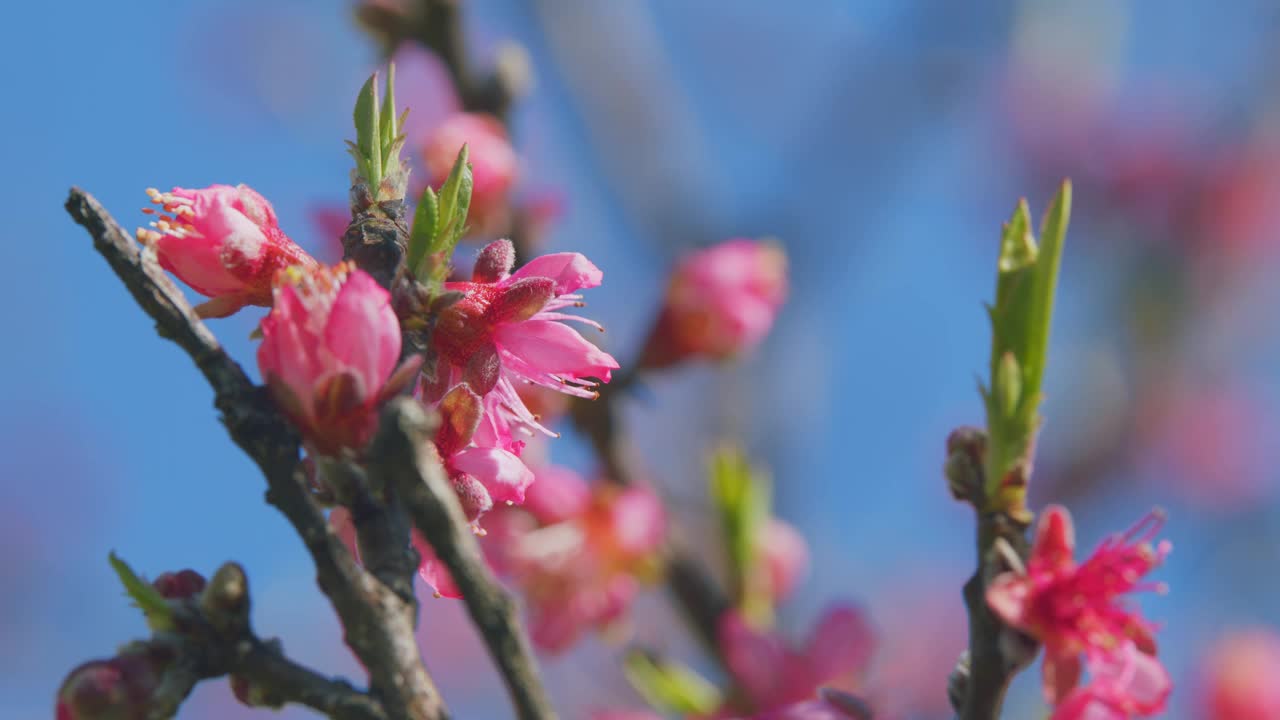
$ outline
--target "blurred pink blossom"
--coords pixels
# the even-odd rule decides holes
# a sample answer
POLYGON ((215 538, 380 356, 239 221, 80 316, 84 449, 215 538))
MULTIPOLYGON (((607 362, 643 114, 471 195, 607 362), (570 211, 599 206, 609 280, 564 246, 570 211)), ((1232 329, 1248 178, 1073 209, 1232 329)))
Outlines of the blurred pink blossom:
POLYGON ((641 367, 660 368, 695 357, 723 360, 756 346, 769 331, 787 292, 787 259, 781 247, 771 242, 736 238, 696 252, 681 260, 672 274, 663 306, 645 347, 640 363, 641 367))
POLYGON ((808 544, 794 527, 775 518, 771 517, 758 538, 759 551, 762 555, 769 580, 769 587, 775 603, 788 597, 807 571, 809 564, 808 544))
POLYGON ((850 690, 860 683, 869 665, 876 643, 875 633, 861 611, 848 606, 838 606, 828 610, 817 622, 803 646, 792 646, 778 634, 756 629, 737 611, 729 611, 720 619, 719 636, 720 648, 728 668, 757 711, 770 711, 810 699, 820 686, 827 685, 850 690))
POLYGON ((1268 627, 1234 631, 1220 638, 1204 658, 1201 665, 1200 698, 1200 716, 1206 720, 1271 720, 1280 716, 1280 634, 1268 627))
POLYGON ((1132 641, 1125 641, 1121 646, 1102 655, 1091 655, 1088 664, 1091 680, 1088 684, 1075 687, 1057 706, 1050 720, 1128 720, 1134 717, 1149 717, 1163 712, 1167 698, 1172 690, 1172 682, 1166 670, 1156 658, 1140 649, 1132 641))
POLYGON ((501 232, 509 223, 509 194, 517 178, 519 161, 502 123, 490 115, 460 112, 450 116, 430 132, 422 149, 428 180, 431 186, 438 189, 447 178, 463 145, 467 145, 469 161, 472 167, 473 185, 468 223, 476 236, 489 237, 501 232))

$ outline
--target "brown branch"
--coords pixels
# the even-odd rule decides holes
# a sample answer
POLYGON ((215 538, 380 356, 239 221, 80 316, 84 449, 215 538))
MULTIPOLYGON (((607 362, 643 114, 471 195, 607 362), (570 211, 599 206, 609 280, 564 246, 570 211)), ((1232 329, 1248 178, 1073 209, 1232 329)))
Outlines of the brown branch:
POLYGON ((342 622, 347 643, 368 670, 374 691, 381 699, 389 718, 424 720, 448 717, 445 706, 421 659, 414 639, 414 613, 399 596, 359 566, 330 528, 320 506, 297 476, 299 441, 271 403, 263 388, 255 386, 196 316, 183 295, 150 254, 141 252, 133 239, 91 195, 73 187, 65 209, 91 234, 95 245, 143 309, 152 317, 161 336, 171 339, 190 355, 215 390, 215 403, 232 438, 260 467, 268 483, 267 500, 282 512, 302 538, 315 563, 319 588, 328 596, 342 622))
POLYGON ((551 720, 556 717, 541 683, 527 637, 518 618, 516 604, 490 572, 475 537, 464 516, 453 488, 433 452, 431 442, 435 421, 419 403, 406 397, 390 401, 383 413, 380 428, 371 448, 370 477, 395 489, 403 500, 416 526, 447 568, 502 676, 520 720, 551 720))
POLYGON ((962 590, 968 614, 969 647, 958 663, 948 683, 948 695, 961 720, 998 720, 1008 688, 1014 676, 1029 665, 1039 649, 1034 640, 1006 626, 993 614, 986 601, 986 588, 996 576, 1009 569, 1005 556, 1008 551, 1025 560, 1028 552, 1027 521, 1002 512, 986 512, 984 458, 986 451, 986 433, 975 428, 963 427, 952 432, 947 440, 947 459, 943 470, 953 496, 975 507, 977 568, 962 590))
POLYGON ((263 641, 252 632, 249 620, 250 605, 247 579, 241 567, 229 562, 215 574, 198 600, 174 602, 175 630, 157 633, 151 643, 174 653, 157 690, 150 700, 150 717, 172 717, 198 681, 230 675, 252 682, 252 693, 258 704, 277 708, 290 703, 304 705, 337 720, 386 720, 388 714, 377 699, 352 687, 349 683, 324 676, 287 658, 277 643, 263 641))

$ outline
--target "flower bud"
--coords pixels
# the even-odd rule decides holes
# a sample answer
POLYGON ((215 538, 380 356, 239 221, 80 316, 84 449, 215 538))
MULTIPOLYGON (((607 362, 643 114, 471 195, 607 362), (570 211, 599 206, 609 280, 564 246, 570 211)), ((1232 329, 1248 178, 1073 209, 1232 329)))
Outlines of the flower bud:
POLYGON ((151 697, 160 685, 168 654, 144 644, 134 646, 117 657, 86 662, 69 673, 57 694, 56 709, 56 720, 132 720, 147 716, 151 697))
POLYGON ((297 425, 310 449, 322 456, 336 455, 343 449, 362 451, 376 428, 378 407, 416 375, 403 367, 393 375, 401 350, 400 326, 390 303, 390 294, 367 274, 346 262, 332 268, 292 269, 281 274, 275 291, 276 305, 262 323, 263 340, 257 352, 258 366, 280 409, 297 425))
POLYGON ((183 599, 191 597, 201 592, 206 584, 205 578, 195 570, 185 569, 177 572, 165 572, 158 576, 152 583, 153 587, 164 597, 168 599, 183 599))
POLYGON ((204 189, 192 190, 176 187, 167 194, 148 189, 153 203, 161 206, 164 212, 152 225, 153 229, 139 229, 138 238, 154 250, 161 266, 197 291, 212 299, 194 308, 200 317, 225 317, 247 305, 270 306, 272 302, 272 281, 277 272, 292 265, 312 269, 318 264, 279 228, 273 208, 261 195, 246 186, 214 185, 204 189))
POLYGON ((472 172, 473 183, 468 222, 479 236, 492 236, 502 232, 509 216, 508 196, 518 173, 518 158, 501 123, 494 117, 483 114, 456 113, 448 118, 431 133, 423 148, 423 155, 431 185, 438 188, 445 182, 463 145, 467 145, 472 172))
POLYGON ((786 256, 780 246, 770 242, 735 239, 689 255, 678 265, 671 278, 665 301, 641 358, 641 368, 661 368, 696 357, 723 360, 750 349, 759 343, 770 329, 787 292, 786 256))

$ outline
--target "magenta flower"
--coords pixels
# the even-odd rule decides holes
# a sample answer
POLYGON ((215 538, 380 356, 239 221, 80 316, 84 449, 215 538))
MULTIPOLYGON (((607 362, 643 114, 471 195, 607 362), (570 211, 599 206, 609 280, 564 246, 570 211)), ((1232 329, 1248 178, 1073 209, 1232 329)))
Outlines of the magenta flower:
POLYGON ((272 302, 272 282, 277 272, 292 265, 312 270, 318 264, 279 229, 273 208, 262 196, 247 186, 214 185, 200 190, 176 188, 166 194, 148 188, 152 202, 161 205, 166 213, 153 223, 154 230, 139 229, 138 238, 154 250, 160 265, 197 291, 211 299, 195 308, 199 316, 209 318, 225 317, 248 305, 270 306, 272 302))
POLYGON ((509 194, 518 174, 519 160, 502 123, 490 115, 458 112, 450 116, 431 131, 422 150, 423 156, 432 187, 439 188, 447 178, 463 145, 467 145, 473 178, 473 185, 468 221, 478 235, 491 237, 502 230, 509 212, 509 194))
POLYGON ((1280 634, 1268 627, 1233 631, 1218 640, 1202 662, 1200 689, 1200 713, 1196 716, 1209 720, 1269 720, 1280 716, 1280 685, 1276 681, 1280 676, 1280 634))
POLYGON ((727 612, 721 617, 718 636, 721 652, 733 677, 746 694, 757 712, 776 710, 811 699, 820 686, 829 685, 844 687, 855 685, 868 667, 876 642, 875 635, 863 614, 853 607, 839 606, 828 610, 818 622, 803 647, 793 647, 777 634, 754 629, 737 610, 727 612))
POLYGON ((361 452, 376 428, 378 406, 412 380, 419 360, 415 357, 395 372, 401 349, 400 325, 390 305, 389 293, 368 275, 347 262, 333 267, 294 268, 282 273, 277 282, 274 307, 260 325, 263 338, 257 354, 259 369, 280 409, 296 424, 309 448, 318 455, 333 455, 345 449, 361 452))
POLYGON ((495 395, 485 403, 493 408, 491 422, 498 423, 497 435, 503 435, 511 424, 546 431, 516 393, 516 384, 530 383, 580 397, 594 398, 596 382, 608 382, 618 362, 560 321, 578 321, 599 329, 598 323, 560 311, 581 304, 577 290, 599 286, 603 274, 581 254, 568 253, 540 256, 513 273, 514 251, 510 241, 499 239, 482 250, 470 282, 447 282, 445 288, 463 293, 463 299, 443 311, 431 338, 439 357, 433 372, 434 382, 423 389, 426 400, 433 401, 458 382, 465 382, 480 396, 495 395))
POLYGON ((1126 641, 1120 647, 1105 655, 1092 657, 1088 663, 1091 679, 1089 684, 1076 687, 1058 704, 1050 720, 1128 720, 1134 717, 1150 717, 1164 711, 1166 701, 1172 689, 1171 680, 1166 670, 1156 658, 1140 649, 1131 641, 1126 641))
POLYGON ((1106 539, 1088 559, 1078 565, 1074 559, 1074 529, 1067 509, 1052 505, 1043 512, 1025 573, 1007 572, 995 578, 987 591, 987 604, 1004 622, 1037 638, 1044 645, 1044 691, 1048 702, 1054 706, 1076 686, 1082 671, 1081 654, 1097 662, 1132 645, 1154 654, 1153 627, 1133 610, 1121 604, 1121 597, 1130 592, 1157 589, 1161 586, 1142 582, 1142 577, 1162 562, 1171 547, 1167 540, 1153 546, 1152 541, 1164 522, 1159 512, 1150 513, 1126 533, 1106 539))
POLYGON ((736 239, 727 241, 692 254, 680 262, 672 275, 663 307, 646 346, 641 362, 642 367, 660 368, 695 357, 723 360, 756 346, 769 331, 787 292, 787 260, 782 248, 770 242, 736 239))
POLYGON ((534 475, 515 454, 501 447, 477 445, 473 440, 477 439, 483 411, 482 399, 465 384, 459 384, 447 393, 438 405, 442 422, 435 439, 435 445, 457 493, 468 520, 474 523, 497 502, 510 505, 524 503, 526 490, 534 480, 534 475))

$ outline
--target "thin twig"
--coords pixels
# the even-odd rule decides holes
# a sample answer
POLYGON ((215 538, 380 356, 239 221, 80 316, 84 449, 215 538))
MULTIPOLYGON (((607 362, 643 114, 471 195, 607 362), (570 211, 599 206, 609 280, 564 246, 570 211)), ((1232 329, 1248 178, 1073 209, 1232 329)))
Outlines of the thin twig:
POLYGON ((375 692, 381 697, 389 719, 434 720, 448 716, 442 699, 424 666, 414 638, 414 615, 403 600, 358 565, 330 527, 318 503, 297 477, 299 442, 261 387, 255 386, 236 362, 230 358, 151 255, 141 252, 133 239, 92 196, 74 187, 65 206, 74 219, 88 230, 99 250, 142 308, 152 317, 161 336, 171 339, 192 357, 215 391, 215 403, 232 438, 260 467, 268 483, 267 499, 285 515, 302 538, 315 563, 319 588, 328 596, 342 622, 347 643, 368 670, 375 692))
POLYGON ((458 502, 456 495, 430 443, 435 421, 419 403, 406 397, 390 401, 383 412, 380 428, 371 448, 370 477, 395 488, 405 504, 416 526, 443 562, 461 593, 467 608, 503 678, 519 718, 523 720, 552 720, 556 717, 540 680, 536 664, 525 633, 518 618, 516 603, 493 577, 458 502))

